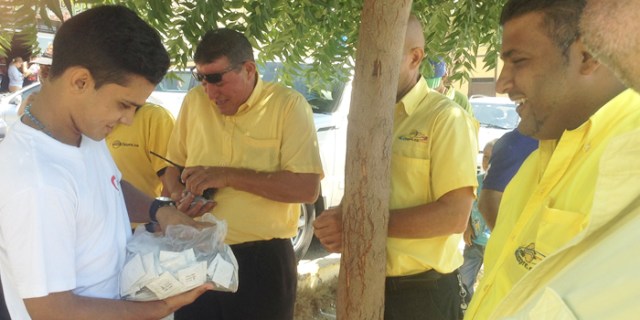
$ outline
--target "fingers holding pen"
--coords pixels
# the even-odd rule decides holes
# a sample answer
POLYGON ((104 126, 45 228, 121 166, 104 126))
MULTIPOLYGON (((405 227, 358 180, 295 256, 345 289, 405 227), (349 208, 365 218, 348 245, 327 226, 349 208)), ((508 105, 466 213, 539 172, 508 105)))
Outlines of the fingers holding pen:
POLYGON ((193 167, 188 167, 183 170, 181 178, 185 185, 187 190, 196 195, 202 195, 205 190, 212 188, 219 189, 227 186, 227 174, 230 168, 218 167, 212 167, 197 166, 193 167))

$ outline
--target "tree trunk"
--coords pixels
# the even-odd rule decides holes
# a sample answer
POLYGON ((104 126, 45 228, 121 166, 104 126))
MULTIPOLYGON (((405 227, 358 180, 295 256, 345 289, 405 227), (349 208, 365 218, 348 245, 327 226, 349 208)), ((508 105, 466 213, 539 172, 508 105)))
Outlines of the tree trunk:
POLYGON ((406 26, 411 7, 412 0, 365 0, 362 14, 351 105, 349 117, 345 174, 345 196, 343 202, 343 243, 337 300, 337 319, 382 319, 384 315, 384 286, 386 263, 386 245, 388 218, 389 213, 391 141, 393 124, 393 114, 396 97, 399 68, 402 57, 406 26))

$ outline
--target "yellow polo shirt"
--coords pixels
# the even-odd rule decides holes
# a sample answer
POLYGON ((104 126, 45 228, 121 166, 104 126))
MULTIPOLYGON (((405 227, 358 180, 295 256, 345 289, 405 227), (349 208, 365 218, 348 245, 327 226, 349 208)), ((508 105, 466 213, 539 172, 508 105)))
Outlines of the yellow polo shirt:
MULTIPOLYGON (((222 115, 213 101, 209 99, 202 86, 195 87, 186 95, 168 146, 168 159, 187 167, 196 166, 215 166, 251 169, 262 172, 272 172, 284 170, 299 173, 308 173, 323 174, 313 117, 312 109, 302 95, 295 91, 278 84, 258 81, 249 99, 241 106, 236 114, 231 116, 222 115)), ((227 243, 231 244, 276 238, 290 238, 296 234, 300 205, 273 201, 257 195, 227 187, 217 191, 214 200, 218 203, 212 212, 217 218, 226 220, 228 224, 227 243)))
MULTIPOLYGON (((492 319, 592 319, 636 319, 640 313, 640 305, 637 300, 637 295, 640 290, 640 279, 637 275, 640 265, 640 260, 633 252, 633 246, 640 241, 640 165, 640 122, 638 129, 612 138, 601 157, 589 225, 586 230, 574 238, 562 248, 542 261, 516 284, 492 314, 492 319)), ((640 104, 626 106, 640 112, 640 104)))
POLYGON ((157 173, 169 165, 163 160, 149 153, 153 151, 161 155, 166 153, 168 143, 174 124, 174 119, 170 112, 163 107, 151 104, 144 104, 135 114, 132 125, 118 125, 106 138, 107 145, 114 160, 125 180, 149 196, 156 197, 160 195, 163 187, 157 173))
MULTIPOLYGON (((478 150, 477 141, 477 123, 461 108, 444 96, 428 88, 425 78, 421 78, 396 106, 395 114, 391 166, 391 186, 390 209, 406 208, 433 202, 448 192, 457 189, 470 186, 477 187, 476 166, 475 161, 478 150)), ((463 260, 458 247, 462 234, 423 239, 406 239, 389 237, 387 241, 387 276, 411 275, 433 269, 443 273, 451 272, 460 266, 463 260)))
POLYGON ((541 262, 586 229, 590 222, 592 206, 601 158, 611 139, 636 129, 640 126, 640 111, 636 107, 640 101, 640 96, 631 90, 626 90, 606 104, 577 129, 565 132, 558 141, 552 140, 540 141, 540 148, 532 153, 506 188, 499 211, 497 222, 485 252, 485 274, 466 314, 465 319, 487 319, 518 281, 541 262))

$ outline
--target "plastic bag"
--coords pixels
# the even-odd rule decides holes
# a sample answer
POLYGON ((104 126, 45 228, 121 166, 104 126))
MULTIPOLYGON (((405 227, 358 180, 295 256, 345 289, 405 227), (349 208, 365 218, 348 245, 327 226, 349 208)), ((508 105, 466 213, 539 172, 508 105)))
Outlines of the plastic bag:
POLYGON ((211 222, 214 226, 200 230, 187 225, 171 225, 166 228, 164 235, 150 233, 141 225, 135 231, 133 236, 127 245, 127 259, 120 277, 120 292, 123 299, 138 301, 147 301, 164 299, 192 289, 206 282, 212 282, 215 286, 215 290, 234 292, 238 289, 238 265, 235 257, 230 247, 223 242, 227 231, 226 221, 216 219, 213 215, 206 213, 200 221, 211 222))

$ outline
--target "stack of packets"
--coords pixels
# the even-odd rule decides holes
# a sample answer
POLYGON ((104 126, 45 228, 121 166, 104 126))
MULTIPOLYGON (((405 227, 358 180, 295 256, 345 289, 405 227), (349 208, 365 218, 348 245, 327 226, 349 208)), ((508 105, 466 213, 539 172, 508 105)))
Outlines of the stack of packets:
POLYGON ((235 257, 229 246, 223 243, 227 229, 226 222, 216 219, 212 214, 205 214, 200 221, 212 222, 214 226, 199 230, 190 226, 182 225, 167 226, 164 236, 147 232, 143 226, 139 226, 127 246, 127 259, 120 280, 120 293, 124 299, 136 301, 147 301, 164 299, 187 291, 207 282, 212 282, 215 286, 215 290, 234 292, 238 289, 238 265, 235 257))

